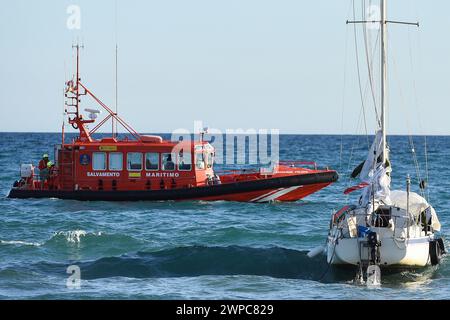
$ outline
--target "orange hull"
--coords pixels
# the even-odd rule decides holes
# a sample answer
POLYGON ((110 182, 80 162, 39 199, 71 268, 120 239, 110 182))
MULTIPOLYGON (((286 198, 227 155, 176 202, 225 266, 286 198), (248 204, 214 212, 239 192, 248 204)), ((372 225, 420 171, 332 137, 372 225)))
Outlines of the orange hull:
POLYGON ((177 201, 186 200, 202 200, 211 201, 220 200, 229 201, 252 202, 295 201, 303 198, 327 186, 332 182, 337 180, 337 173, 333 171, 324 171, 313 173, 292 175, 273 178, 257 179, 207 186, 184 188, 153 190, 70 190, 26 189, 14 188, 10 191, 9 198, 54 198, 97 201, 152 201, 173 200, 177 201))

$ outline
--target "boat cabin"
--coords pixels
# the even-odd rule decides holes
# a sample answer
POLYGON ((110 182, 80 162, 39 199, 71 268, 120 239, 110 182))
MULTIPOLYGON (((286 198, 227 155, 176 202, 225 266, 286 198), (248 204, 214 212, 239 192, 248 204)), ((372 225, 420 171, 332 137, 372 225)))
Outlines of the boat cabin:
POLYGON ((70 144, 58 145, 57 150, 57 165, 59 172, 56 179, 49 181, 50 188, 76 190, 155 190, 194 187, 217 183, 214 177, 213 165, 214 159, 214 149, 209 143, 200 141, 196 142, 179 142, 163 141, 161 137, 150 136, 144 136, 142 140, 138 141, 120 140, 113 138, 105 138, 98 141, 86 142, 76 141, 70 144))

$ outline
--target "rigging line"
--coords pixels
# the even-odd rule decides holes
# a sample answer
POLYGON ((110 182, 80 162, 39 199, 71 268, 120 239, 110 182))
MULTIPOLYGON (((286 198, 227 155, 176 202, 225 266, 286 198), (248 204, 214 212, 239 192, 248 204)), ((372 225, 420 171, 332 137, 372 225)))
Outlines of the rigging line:
MULTIPOLYGON (((368 77, 370 82, 371 94, 377 122, 381 128, 381 123, 380 119, 378 115, 377 105, 375 95, 375 90, 374 85, 372 67, 373 69, 373 59, 370 58, 369 51, 370 51, 373 58, 373 53, 370 49, 367 35, 368 31, 367 25, 363 22, 363 36, 364 40, 365 54, 366 62, 368 70, 368 77)), ((366 14, 365 16, 366 1, 364 0, 362 10, 362 20, 365 21, 367 20, 366 14)), ((376 40, 374 48, 376 48, 380 32, 378 28, 376 40)), ((369 1, 369 5, 371 6, 371 1, 369 1)))
MULTIPOLYGON (((374 47, 373 47, 371 55, 372 55, 370 70, 373 70, 373 60, 374 62, 373 56, 375 56, 379 41, 380 36, 380 32, 378 30, 377 36, 374 47)), ((380 117, 379 117, 377 108, 376 107, 376 97, 374 103, 374 111, 376 118, 376 122, 375 120, 377 126, 381 127, 380 117)), ((367 87, 366 87, 364 92, 364 96, 366 95, 367 87)), ((371 90, 375 90, 373 89, 372 88, 372 83, 370 83, 371 87, 371 90)), ((373 88, 375 88, 375 83, 373 83, 373 88)), ((374 92, 375 91, 372 91, 372 95, 374 92)), ((368 82, 370 80, 369 78, 368 82)))
MULTIPOLYGON (((374 59, 373 58, 375 55, 377 50, 380 37, 380 31, 378 31, 376 41, 371 53, 372 57, 371 63, 370 70, 373 70, 373 63, 374 59)), ((374 102, 374 111, 376 118, 376 122, 375 120, 377 126, 381 127, 380 117, 379 117, 377 108, 376 107, 376 99, 374 102)), ((367 80, 366 85, 364 91, 364 97, 366 97, 366 94, 368 89, 368 85, 370 84, 370 89, 373 90, 372 87, 372 83, 369 83, 370 80, 371 79, 367 80)), ((372 95, 374 92, 375 91, 372 91, 372 95)), ((373 85, 375 84, 373 81, 373 85)))
POLYGON ((342 165, 343 147, 343 143, 344 121, 345 102, 346 86, 346 71, 347 67, 348 47, 348 26, 346 26, 346 37, 345 44, 344 65, 343 86, 342 104, 341 111, 341 140, 340 147, 339 166, 339 170, 342 171, 342 165))
MULTIPOLYGON (((365 110, 364 108, 360 108, 360 112, 358 118, 356 130, 357 140, 353 141, 350 153, 350 155, 347 168, 347 173, 350 172, 350 167, 352 162, 354 151, 356 145, 359 145, 361 137, 357 134, 360 132, 360 127, 362 127, 363 116, 364 114, 364 119, 365 135, 367 139, 368 149, 370 149, 369 139, 368 136, 366 120, 365 115, 365 110)), ((365 98, 369 85, 367 81, 365 87, 363 94, 361 94, 362 89, 361 84, 359 80, 360 90, 360 95, 362 95, 362 101, 364 101, 364 96, 365 98)), ((348 187, 351 183, 351 178, 352 177, 348 176, 346 184, 348 187)), ((353 10, 354 16, 355 18, 354 1, 354 0, 352 2, 353 6, 353 10)), ((349 195, 348 194, 347 197, 347 201, 349 197, 349 195)), ((358 73, 359 71, 359 66, 358 68, 358 73)), ((357 56, 358 59, 358 53, 356 56, 357 56)), ((376 48, 375 46, 374 51, 376 48)), ((357 48, 357 43, 356 46, 357 48)), ((360 80, 360 76, 359 79, 360 80)))
MULTIPOLYGON (((356 146, 360 144, 360 140, 361 136, 358 134, 361 126, 362 118, 362 109, 360 109, 360 110, 357 123, 356 132, 356 139, 357 140, 353 141, 351 149, 346 173, 347 180, 345 184, 346 187, 348 187, 352 184, 351 181, 351 176, 349 175, 352 161, 354 152, 356 146)), ((350 195, 348 193, 346 196, 346 201, 348 201, 350 195)))
MULTIPOLYGON (((346 23, 345 36, 344 64, 343 85, 342 103, 341 110, 341 140, 340 145, 339 166, 339 170, 342 171, 342 166, 343 148, 344 126, 345 101, 346 95, 347 70, 348 51, 348 47, 349 29, 347 24, 346 23)), ((351 6, 352 2, 350 0, 349 2, 347 12, 347 16, 349 16, 351 11, 351 6)))
MULTIPOLYGON (((360 144, 360 136, 359 134, 361 129, 361 133, 363 133, 362 130, 362 126, 363 116, 362 118, 363 113, 363 109, 361 108, 360 107, 358 118, 355 135, 357 135, 358 139, 357 140, 353 142, 351 150, 346 173, 350 173, 350 167, 352 163, 353 156, 353 152, 355 148, 355 146, 360 144)), ((369 88, 369 85, 368 80, 365 85, 364 93, 364 97, 365 97, 369 88)), ((345 185, 348 187, 351 186, 351 178, 352 177, 348 176, 348 179, 345 185)), ((368 139, 367 131, 365 135, 368 139)), ((347 200, 349 196, 347 194, 347 200)))
MULTIPOLYGON (((406 112, 405 112, 407 116, 406 118, 408 133, 409 142, 413 159, 413 162, 415 167, 417 179, 419 184, 421 183, 422 179, 422 177, 419 163, 417 155, 415 148, 414 141, 411 132, 411 127, 409 115, 408 110, 406 107, 406 105, 404 97, 399 78, 398 77, 397 66, 396 61, 394 56, 392 56, 392 59, 394 68, 394 72, 399 88, 399 94, 401 99, 402 105, 404 108, 406 112)), ((424 191, 421 187, 420 192, 422 197, 424 197, 425 196, 424 191)))
POLYGON ((369 63, 367 64, 368 70, 370 70, 369 80, 372 82, 370 83, 371 87, 372 99, 373 103, 374 111, 376 119, 376 122, 379 127, 381 127, 381 123, 380 116, 378 112, 376 99, 375 92, 376 90, 375 85, 376 85, 374 81, 373 80, 373 68, 374 60, 373 58, 376 53, 379 43, 380 35, 380 31, 378 31, 374 46, 371 53, 372 57, 370 61, 370 66, 369 63))
MULTIPOLYGON (((411 36, 411 31, 408 27, 408 43, 410 63, 413 92, 414 101, 415 103, 418 121, 420 131, 421 131, 424 136, 424 146, 425 168, 425 177, 427 185, 429 180, 428 163, 427 146, 427 138, 425 133, 423 129, 421 118, 421 111, 419 99, 417 93, 417 89, 415 76, 415 72, 413 60, 413 56, 411 36)), ((426 186, 425 188, 428 202, 430 202, 430 197, 429 190, 426 186)), ((417 33, 418 37, 419 40, 419 33, 417 33)))
MULTIPOLYGON (((411 128, 408 110, 406 107, 406 105, 401 85, 401 83, 398 77, 397 66, 395 58, 393 54, 391 57, 392 59, 392 63, 394 71, 395 79, 397 80, 398 84, 398 91, 400 96, 401 104, 405 111, 408 134, 408 138, 413 158, 413 162, 415 167, 417 179, 419 184, 422 179, 421 178, 420 168, 415 150, 415 148, 413 138, 411 134, 411 128)), ((420 189, 421 195, 424 196, 423 191, 423 189, 420 189)))
MULTIPOLYGON (((367 138, 367 142, 368 148, 369 150, 370 146, 368 135, 367 125, 365 109, 364 100, 361 83, 361 79, 359 61, 358 51, 357 34, 356 24, 354 24, 354 33, 355 53, 356 57, 357 71, 359 88, 361 103, 361 104, 363 111, 364 121, 365 131, 367 138)), ((353 19, 356 20, 355 5, 355 1, 353 0, 353 19)))
MULTIPOLYGON (((351 165, 352 163, 355 146, 359 145, 360 141, 361 135, 357 134, 361 131, 362 131, 362 119, 363 111, 361 107, 360 110, 357 123, 356 132, 357 140, 353 141, 350 153, 346 174, 345 174, 347 178, 346 182, 343 184, 347 187, 346 188, 350 187, 353 183, 351 182, 352 178, 349 174, 351 171, 351 165)), ((364 92, 364 96, 366 95, 369 85, 368 81, 366 84, 364 92)), ((348 201, 351 194, 347 194, 345 199, 348 201)), ((365 136, 368 137, 367 133, 365 136)))
MULTIPOLYGON (((427 147, 427 137, 425 134, 424 139, 424 143, 425 161, 425 167, 426 183, 429 184, 429 175, 428 164, 427 147)), ((427 196, 427 200, 430 204, 431 203, 430 194, 428 186, 425 188, 427 196)))
POLYGON ((417 95, 417 88, 415 78, 414 76, 415 72, 412 54, 412 44, 410 34, 410 30, 408 27, 408 44, 410 63, 411 72, 412 76, 411 75, 412 80, 413 94, 415 104, 417 108, 417 112, 419 125, 421 132, 423 130, 421 120, 420 111, 420 106, 419 99, 417 95))
MULTIPOLYGON (((425 134, 424 139, 425 146, 424 147, 425 156, 426 176, 426 181, 428 185, 429 183, 429 177, 428 156, 428 149, 427 138, 425 134)), ((420 32, 416 32, 417 38, 417 44, 418 60, 419 70, 423 70, 422 66, 421 49, 421 41, 420 32)), ((427 192, 428 202, 430 202, 431 204, 430 192, 428 187, 426 188, 427 192)), ((417 18, 419 16, 417 10, 417 2, 415 5, 416 10, 416 14, 417 18)), ((420 105, 419 100, 417 97, 418 109, 419 109, 420 105)))
MULTIPOLYGON (((365 132, 362 132, 362 124, 361 125, 362 121, 363 109, 361 108, 360 107, 359 112, 358 119, 356 129, 354 134, 359 136, 360 130, 362 135, 365 132)), ((367 81, 365 87, 364 91, 364 95, 365 97, 369 86, 369 84, 367 81)), ((350 164, 351 164, 349 160, 348 166, 348 170, 350 170, 350 164)), ((358 140, 358 145, 359 143, 359 138, 358 140)), ((354 147, 353 145, 352 150, 354 147)), ((367 137, 367 134, 366 135, 367 137)))
POLYGON ((379 116, 377 106, 375 94, 376 88, 376 82, 373 82, 373 66, 375 59, 373 58, 376 54, 379 58, 379 56, 377 53, 377 49, 379 45, 380 41, 380 34, 381 36, 380 28, 378 28, 378 29, 373 48, 371 52, 371 59, 370 66, 368 65, 369 69, 372 73, 371 82, 372 80, 371 87, 373 96, 374 110, 376 118, 377 125, 381 128, 381 117, 379 116))

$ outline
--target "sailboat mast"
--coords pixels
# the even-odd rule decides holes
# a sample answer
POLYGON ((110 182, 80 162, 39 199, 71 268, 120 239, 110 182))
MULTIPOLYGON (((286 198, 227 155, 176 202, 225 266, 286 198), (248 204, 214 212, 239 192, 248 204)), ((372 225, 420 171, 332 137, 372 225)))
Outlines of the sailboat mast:
POLYGON ((380 4, 381 18, 380 22, 381 28, 381 91, 381 119, 382 141, 382 163, 385 164, 387 159, 387 155, 386 126, 386 113, 387 97, 386 93, 387 79, 387 63, 386 65, 387 49, 386 47, 387 43, 387 34, 386 11, 386 0, 380 0, 380 4))

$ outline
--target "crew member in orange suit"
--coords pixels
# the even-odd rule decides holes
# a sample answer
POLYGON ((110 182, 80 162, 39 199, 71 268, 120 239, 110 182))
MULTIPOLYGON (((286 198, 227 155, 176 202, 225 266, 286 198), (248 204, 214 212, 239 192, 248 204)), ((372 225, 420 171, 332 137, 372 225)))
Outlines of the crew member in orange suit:
POLYGON ((44 154, 42 158, 39 163, 38 167, 40 171, 41 189, 43 189, 45 181, 48 179, 49 175, 49 169, 47 165, 49 163, 49 159, 48 154, 44 154))

